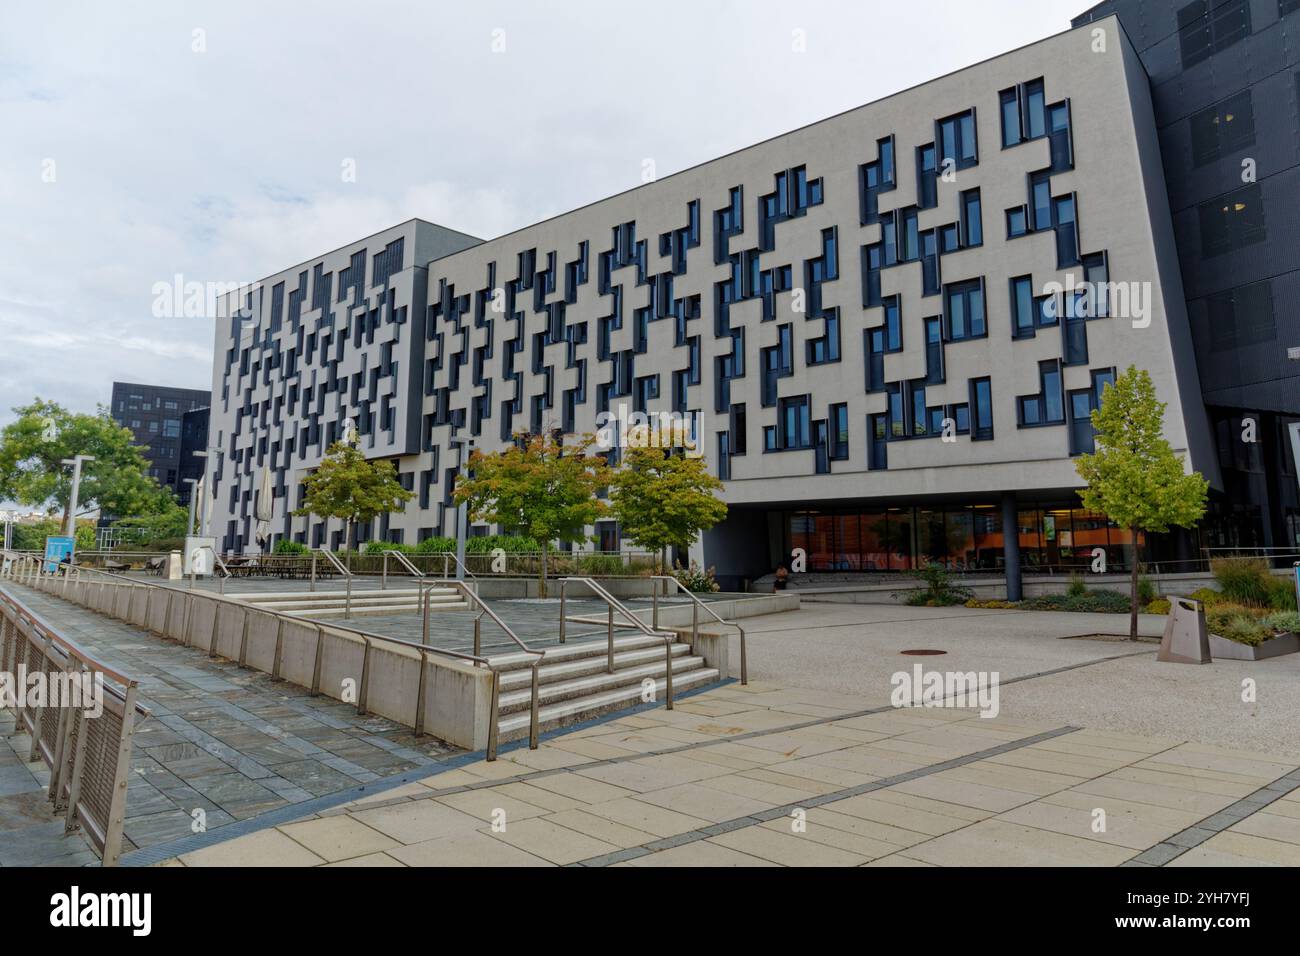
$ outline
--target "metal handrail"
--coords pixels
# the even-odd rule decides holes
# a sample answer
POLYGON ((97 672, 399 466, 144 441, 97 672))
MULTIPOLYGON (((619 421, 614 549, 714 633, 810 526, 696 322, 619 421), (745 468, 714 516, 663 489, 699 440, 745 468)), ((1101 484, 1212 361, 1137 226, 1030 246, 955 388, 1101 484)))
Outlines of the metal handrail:
MULTIPOLYGON (((319 637, 329 630, 359 639, 365 647, 361 685, 356 705, 358 712, 364 715, 368 690, 369 654, 373 642, 381 642, 406 648, 419 653, 422 663, 417 698, 414 731, 417 736, 423 735, 426 668, 429 654, 469 662, 475 666, 482 666, 492 673, 492 684, 489 738, 486 759, 491 761, 496 759, 498 747, 500 668, 487 657, 392 637, 341 624, 316 622, 221 595, 193 591, 193 596, 228 604, 236 604, 248 613, 254 612, 272 617, 281 623, 290 622, 315 628, 319 637)), ((488 612, 525 651, 538 656, 538 662, 533 664, 533 698, 529 744, 531 750, 538 747, 538 683, 537 666, 543 653, 528 647, 487 607, 488 612)), ((78 581, 82 571, 103 576, 134 588, 144 587, 173 593, 178 589, 147 581, 138 581, 116 573, 93 568, 75 567, 74 571, 78 581)), ((311 690, 313 695, 318 694, 320 644, 318 639, 317 652, 318 661, 311 690)), ((279 654, 277 650, 272 677, 278 678, 279 654)), ((481 599, 464 586, 475 602, 482 604, 481 599)), ((245 648, 241 648, 240 666, 246 666, 244 655, 245 648)), ((42 579, 54 576, 41 574, 42 579)))
POLYGON ((449 559, 471 579, 477 580, 477 577, 464 562, 462 562, 456 554, 449 552, 443 552, 443 579, 449 579, 449 559))
POLYGON ((388 560, 390 556, 395 557, 408 573, 418 579, 422 579, 426 576, 402 552, 385 550, 383 554, 381 584, 381 590, 386 590, 388 574, 388 560))
MULTIPOLYGON (((692 620, 692 631, 693 641, 697 641, 699 636, 699 612, 702 608, 715 621, 725 626, 735 627, 740 637, 740 684, 747 685, 747 667, 746 636, 743 627, 735 621, 727 621, 720 616, 707 604, 703 602, 674 576, 666 575, 654 575, 651 580, 670 582, 682 593, 689 597, 693 603, 692 620)), ((653 601, 652 610, 652 626, 658 629, 659 588, 654 588, 652 592, 653 601)))
MULTIPOLYGON (((538 747, 540 698, 539 669, 546 651, 538 651, 524 642, 466 582, 455 579, 432 581, 421 579, 418 584, 422 617, 422 643, 428 645, 429 635, 430 589, 434 587, 454 587, 480 612, 474 617, 474 655, 481 654, 481 619, 486 614, 521 651, 534 657, 531 663, 529 749, 534 751, 538 747)), ((495 760, 499 731, 499 702, 500 670, 498 666, 489 664, 494 673, 490 713, 488 759, 495 760)))
POLYGON ((344 619, 351 620, 352 594, 352 572, 329 551, 324 549, 313 549, 312 579, 311 590, 314 591, 315 587, 316 568, 314 559, 317 552, 323 554, 336 571, 344 577, 345 585, 345 600, 344 619))
POLYGON ((84 721, 96 718, 82 708, 63 701, 28 707, 19 698, 14 709, 20 726, 32 734, 29 760, 42 759, 51 767, 46 794, 56 810, 64 811, 65 834, 84 823, 89 841, 100 853, 102 866, 116 866, 122 850, 132 739, 138 724, 152 715, 151 710, 138 702, 139 682, 98 661, 73 642, 58 634, 52 625, 21 602, 6 589, 0 588, 0 620, 10 619, 0 627, 0 655, 6 666, 33 664, 33 651, 38 669, 50 668, 69 674, 75 671, 92 676, 104 693, 103 712, 111 711, 121 720, 115 739, 106 740, 103 749, 88 758, 91 736, 84 721), (99 773, 88 775, 88 762, 99 767, 99 773), (103 683, 105 677, 120 685, 120 689, 103 683), (88 789, 98 784, 99 792, 91 795, 88 789), (24 654, 20 642, 26 639, 28 650, 24 654))
POLYGON ((666 709, 673 710, 673 662, 672 647, 676 640, 676 635, 653 630, 637 617, 594 579, 587 577, 565 577, 560 579, 560 642, 564 644, 566 616, 567 585, 571 582, 582 583, 607 604, 607 673, 615 674, 614 629, 615 631, 614 614, 616 610, 636 629, 648 636, 659 637, 665 641, 666 662, 665 683, 666 709))

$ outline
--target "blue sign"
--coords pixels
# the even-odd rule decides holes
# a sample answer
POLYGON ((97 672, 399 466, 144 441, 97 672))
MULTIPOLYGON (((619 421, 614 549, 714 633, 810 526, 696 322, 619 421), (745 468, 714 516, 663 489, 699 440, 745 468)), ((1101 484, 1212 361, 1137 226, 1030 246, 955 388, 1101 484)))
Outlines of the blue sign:
POLYGON ((70 562, 74 551, 75 542, 74 538, 66 536, 51 536, 46 538, 45 557, 45 567, 46 573, 55 573, 62 562, 66 560, 70 562))

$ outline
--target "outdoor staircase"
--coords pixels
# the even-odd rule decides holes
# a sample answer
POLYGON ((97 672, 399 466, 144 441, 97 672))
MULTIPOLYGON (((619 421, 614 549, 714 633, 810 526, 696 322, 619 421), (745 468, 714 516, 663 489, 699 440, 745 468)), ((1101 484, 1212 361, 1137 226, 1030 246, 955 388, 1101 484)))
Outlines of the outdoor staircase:
MULTIPOLYGON (((241 600, 272 611, 313 619, 345 616, 347 606, 346 592, 340 590, 318 591, 312 592, 299 591, 291 592, 253 593, 239 596, 241 600)), ((419 588, 391 588, 386 590, 370 589, 354 589, 351 598, 351 613, 353 617, 369 615, 407 615, 419 613, 420 607, 419 588)), ((469 610, 469 605, 454 587, 436 587, 427 588, 431 612, 443 610, 469 610)))
MULTIPOLYGON (((539 670, 539 729, 544 731, 574 724, 607 712, 629 707, 642 701, 642 682, 648 678, 655 680, 655 701, 661 705, 665 699, 666 656, 663 638, 638 634, 615 639, 614 673, 608 673, 607 640, 584 641, 548 647, 539 670)), ((529 735, 532 656, 523 652, 492 657, 492 663, 502 671, 499 704, 499 741, 504 742, 529 735)), ((689 644, 672 644, 674 695, 721 679, 718 670, 707 666, 703 658, 692 654, 689 644)))

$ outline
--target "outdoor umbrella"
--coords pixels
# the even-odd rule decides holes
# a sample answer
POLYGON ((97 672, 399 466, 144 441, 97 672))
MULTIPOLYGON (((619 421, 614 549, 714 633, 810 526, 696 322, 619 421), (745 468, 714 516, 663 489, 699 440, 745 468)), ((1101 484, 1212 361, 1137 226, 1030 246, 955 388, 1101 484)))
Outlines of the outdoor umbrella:
POLYGON ((261 483, 256 502, 255 511, 256 526, 255 538, 259 545, 267 543, 271 537, 270 523, 273 516, 273 492, 271 471, 269 467, 262 470, 261 483))

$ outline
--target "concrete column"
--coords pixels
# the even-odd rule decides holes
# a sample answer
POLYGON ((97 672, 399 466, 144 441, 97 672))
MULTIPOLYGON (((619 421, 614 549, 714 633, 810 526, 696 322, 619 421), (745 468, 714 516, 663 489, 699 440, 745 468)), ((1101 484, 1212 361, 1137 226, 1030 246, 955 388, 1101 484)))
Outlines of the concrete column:
POLYGON ((1018 520, 1016 496, 1014 492, 1004 492, 1001 496, 1003 545, 1007 601, 1018 601, 1022 599, 1021 565, 1018 538, 1018 520))

